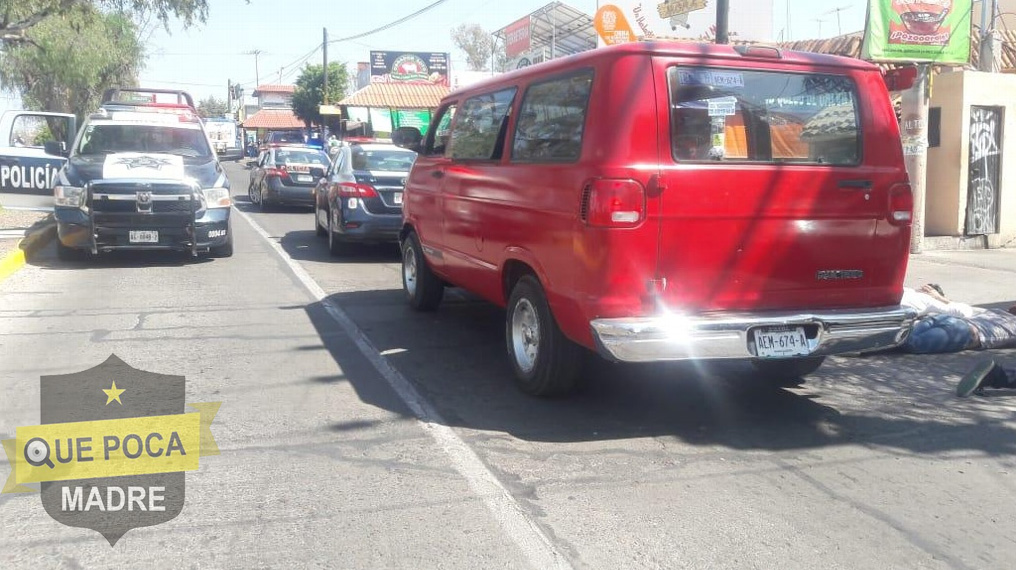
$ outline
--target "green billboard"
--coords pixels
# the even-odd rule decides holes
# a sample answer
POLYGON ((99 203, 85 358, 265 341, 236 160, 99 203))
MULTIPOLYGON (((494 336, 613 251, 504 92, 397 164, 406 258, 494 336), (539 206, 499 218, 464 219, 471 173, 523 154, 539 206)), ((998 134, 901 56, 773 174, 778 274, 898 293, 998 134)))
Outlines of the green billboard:
POLYGON ((862 49, 862 59, 874 61, 903 62, 925 62, 945 64, 964 64, 969 62, 972 0, 869 0, 867 24, 862 49))

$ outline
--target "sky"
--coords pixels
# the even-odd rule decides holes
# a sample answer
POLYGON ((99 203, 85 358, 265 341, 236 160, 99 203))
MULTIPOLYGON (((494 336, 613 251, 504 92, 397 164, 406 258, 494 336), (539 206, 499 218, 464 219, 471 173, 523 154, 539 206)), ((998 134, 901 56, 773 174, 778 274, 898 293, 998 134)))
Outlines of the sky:
MULTIPOLYGON (((209 0, 210 12, 207 22, 185 30, 179 23, 171 20, 168 31, 160 26, 151 30, 146 42, 148 53, 146 66, 139 79, 142 86, 188 90, 198 101, 212 95, 225 100, 229 79, 243 84, 248 97, 257 83, 278 83, 281 75, 282 83, 294 83, 304 62, 321 63, 322 53, 314 50, 321 45, 323 27, 328 29, 330 39, 341 39, 367 32, 395 21, 431 4, 436 0, 249 0, 209 0), (253 50, 261 52, 259 56, 249 55, 253 50)), ((357 61, 366 61, 370 50, 449 52, 453 69, 465 69, 465 57, 452 43, 449 30, 462 23, 476 23, 491 33, 548 4, 550 0, 446 0, 434 8, 402 24, 369 36, 329 45, 329 61, 346 62, 353 70, 357 61)), ((865 0, 775 0, 773 39, 807 39, 833 36, 863 29, 865 0)), ((597 0, 565 0, 565 3, 592 16, 597 10, 597 0)), ((0 94, 0 108, 17 108, 18 102, 7 94, 0 94)), ((729 0, 733 11, 740 5, 765 0, 729 0)))

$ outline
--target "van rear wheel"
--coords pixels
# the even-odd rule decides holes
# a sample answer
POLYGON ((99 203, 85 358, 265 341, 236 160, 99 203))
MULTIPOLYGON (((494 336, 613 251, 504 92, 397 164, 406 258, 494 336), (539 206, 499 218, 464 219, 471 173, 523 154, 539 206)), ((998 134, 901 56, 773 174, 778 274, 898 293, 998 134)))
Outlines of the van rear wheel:
POLYGON ((443 299, 445 284, 432 272, 425 259, 419 239, 414 232, 410 232, 402 242, 402 272, 404 291, 411 307, 418 311, 434 311, 443 299))
POLYGON ((509 301, 506 316, 506 343, 519 387, 523 392, 535 396, 555 396, 568 394, 575 389, 582 364, 582 348, 564 336, 554 319, 539 281, 533 275, 526 275, 519 280, 513 289, 509 301))
POLYGON ((781 385, 792 385, 800 382, 803 377, 816 371, 824 363, 826 356, 811 357, 781 360, 766 360, 758 359, 752 360, 752 365, 758 375, 768 381, 781 385))

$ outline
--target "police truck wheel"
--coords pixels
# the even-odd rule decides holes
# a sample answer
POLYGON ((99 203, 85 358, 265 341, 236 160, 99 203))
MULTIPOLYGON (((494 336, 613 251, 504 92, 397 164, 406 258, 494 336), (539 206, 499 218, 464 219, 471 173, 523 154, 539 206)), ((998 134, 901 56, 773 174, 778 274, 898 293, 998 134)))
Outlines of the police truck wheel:
POLYGON ((402 272, 404 291, 411 307, 418 311, 431 311, 437 308, 443 297, 445 287, 443 283, 431 270, 425 259, 420 242, 415 232, 410 232, 402 242, 402 272))
POLYGON ((525 393, 535 396, 554 396, 567 394, 575 390, 582 363, 582 348, 564 336, 555 321, 539 281, 532 275, 526 275, 519 280, 512 291, 507 308, 506 319, 506 341, 519 388, 525 393))
POLYGON ((77 261, 84 260, 88 252, 78 249, 65 246, 58 238, 56 241, 58 258, 65 261, 77 261))
POLYGON ((234 248, 233 235, 231 231, 227 233, 227 240, 225 244, 210 248, 209 255, 214 258, 227 258, 233 256, 234 248))

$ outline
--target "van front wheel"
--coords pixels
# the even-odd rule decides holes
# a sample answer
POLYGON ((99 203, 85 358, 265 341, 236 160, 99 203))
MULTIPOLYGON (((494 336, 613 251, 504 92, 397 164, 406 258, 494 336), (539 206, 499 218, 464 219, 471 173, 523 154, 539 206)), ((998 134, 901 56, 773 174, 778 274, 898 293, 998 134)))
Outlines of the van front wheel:
POLYGON ((506 313, 506 335, 507 347, 520 389, 525 393, 536 396, 553 396, 566 394, 574 390, 581 368, 582 348, 565 337, 554 319, 542 288, 535 276, 527 275, 521 278, 512 290, 506 313))

